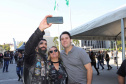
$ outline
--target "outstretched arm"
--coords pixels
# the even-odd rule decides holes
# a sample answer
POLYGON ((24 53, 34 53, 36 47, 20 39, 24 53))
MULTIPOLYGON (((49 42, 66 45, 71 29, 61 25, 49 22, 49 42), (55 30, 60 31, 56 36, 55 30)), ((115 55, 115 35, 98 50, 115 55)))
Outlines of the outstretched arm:
POLYGON ((45 29, 50 27, 52 24, 50 23, 51 24, 47 24, 47 19, 46 21, 47 17, 52 17, 52 15, 48 15, 46 16, 45 17, 41 22, 39 26, 39 28, 37 28, 37 29, 31 36, 27 42, 25 46, 25 54, 29 55, 35 52, 35 49, 38 44, 38 43, 40 40, 40 38, 43 38, 44 33, 45 35, 44 31, 45 29))
POLYGON ((52 17, 52 15, 49 15, 45 16, 45 17, 41 22, 39 26, 40 27, 36 29, 36 30, 31 36, 27 42, 25 46, 25 54, 24 59, 25 57, 25 63, 29 65, 31 64, 32 66, 32 62, 35 56, 34 57, 35 52, 35 48, 36 48, 40 40, 40 38, 43 38, 44 33, 45 35, 44 31, 45 29, 50 27, 52 24, 50 23, 51 24, 47 24, 47 19, 46 21, 47 17, 52 17))
POLYGON ((51 23, 47 24, 47 17, 52 17, 52 15, 49 15, 45 16, 45 17, 41 22, 39 26, 39 28, 42 32, 47 28, 48 28, 53 24, 51 23))

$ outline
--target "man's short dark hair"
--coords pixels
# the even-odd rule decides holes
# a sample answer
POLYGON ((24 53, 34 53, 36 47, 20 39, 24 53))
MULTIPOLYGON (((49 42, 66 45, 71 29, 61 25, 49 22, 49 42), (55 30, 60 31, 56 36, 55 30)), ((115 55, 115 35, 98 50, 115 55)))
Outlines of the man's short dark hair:
MULTIPOLYGON (((42 38, 39 38, 39 43, 42 39, 42 41, 46 41, 47 43, 47 40, 42 38)), ((39 44, 38 42, 37 47, 39 44)))
POLYGON ((43 40, 47 42, 47 40, 42 38, 40 38, 40 41, 43 40))
POLYGON ((65 31, 61 33, 60 37, 60 41, 61 41, 61 37, 63 34, 67 34, 71 40, 71 36, 69 32, 65 31))

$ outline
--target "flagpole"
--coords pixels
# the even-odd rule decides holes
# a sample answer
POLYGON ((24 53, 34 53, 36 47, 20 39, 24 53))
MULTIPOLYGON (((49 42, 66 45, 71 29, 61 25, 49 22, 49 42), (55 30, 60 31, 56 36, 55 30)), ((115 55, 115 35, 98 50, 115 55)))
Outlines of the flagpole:
MULTIPOLYGON (((58 26, 58 38, 59 48, 59 52, 61 50, 60 47, 60 38, 59 27, 59 23, 58 26)), ((58 2, 59 1, 55 0, 55 8, 57 11, 57 16, 59 16, 58 11, 58 2)))
POLYGON ((59 38, 58 36, 59 46, 59 52, 61 50, 60 45, 60 38, 59 27, 59 23, 58 26, 58 34, 59 38))
POLYGON ((70 21, 70 25, 72 31, 72 26, 71 15, 71 7, 70 0, 69 1, 69 11, 70 21))
POLYGON ((14 52, 16 49, 17 48, 15 39, 13 37, 14 47, 14 52))

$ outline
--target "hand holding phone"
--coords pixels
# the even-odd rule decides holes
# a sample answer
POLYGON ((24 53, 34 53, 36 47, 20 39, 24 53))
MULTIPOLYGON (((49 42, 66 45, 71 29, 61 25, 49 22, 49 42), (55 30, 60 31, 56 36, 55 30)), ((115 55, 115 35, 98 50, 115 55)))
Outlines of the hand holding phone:
POLYGON ((63 24, 63 17, 47 17, 47 21, 48 25, 49 23, 56 24, 63 24))
POLYGON ((52 15, 46 15, 42 21, 40 23, 39 27, 40 31, 42 31, 43 33, 44 30, 52 25, 52 23, 48 24, 47 23, 47 17, 52 17, 52 15))

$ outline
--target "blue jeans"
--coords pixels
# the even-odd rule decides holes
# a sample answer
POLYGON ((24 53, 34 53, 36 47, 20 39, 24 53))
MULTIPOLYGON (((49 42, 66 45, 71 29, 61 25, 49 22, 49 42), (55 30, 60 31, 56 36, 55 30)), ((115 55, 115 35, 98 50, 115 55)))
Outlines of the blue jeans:
POLYGON ((103 65, 102 65, 100 60, 98 60, 98 70, 99 68, 99 63, 102 68, 103 69, 104 69, 103 65))
POLYGON ((22 75, 21 76, 23 75, 23 67, 16 67, 17 75, 22 75), (20 73, 21 73, 22 74, 20 74, 20 73))
POLYGON ((3 72, 5 71, 5 67, 6 69, 6 73, 8 71, 9 61, 4 61, 3 72))
POLYGON ((109 61, 105 61, 107 62, 108 69, 109 69, 113 68, 109 65, 109 61))

